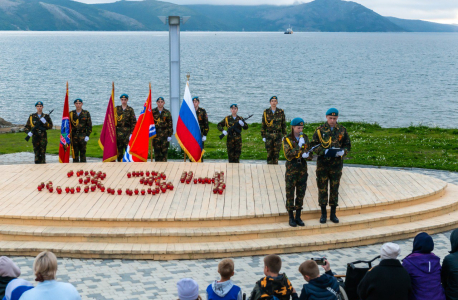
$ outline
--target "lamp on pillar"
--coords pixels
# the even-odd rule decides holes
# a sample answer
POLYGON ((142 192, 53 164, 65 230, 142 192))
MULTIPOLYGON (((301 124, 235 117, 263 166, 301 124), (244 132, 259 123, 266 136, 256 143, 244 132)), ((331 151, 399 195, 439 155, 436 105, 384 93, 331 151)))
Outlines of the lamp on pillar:
MULTIPOLYGON (((167 17, 163 16, 159 16, 159 19, 165 24, 169 23, 169 60, 170 82, 170 105, 173 122, 173 129, 176 133, 176 127, 179 114, 180 106, 180 90, 181 86, 180 81, 180 23, 184 24, 188 21, 190 17, 170 16, 167 17)), ((173 134, 172 143, 174 145, 178 145, 175 137, 173 134)))

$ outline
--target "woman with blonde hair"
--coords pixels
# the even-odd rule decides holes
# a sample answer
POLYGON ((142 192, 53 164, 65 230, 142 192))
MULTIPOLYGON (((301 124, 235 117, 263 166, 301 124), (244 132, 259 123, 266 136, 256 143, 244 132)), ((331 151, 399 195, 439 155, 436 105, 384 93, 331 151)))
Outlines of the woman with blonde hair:
POLYGON ((81 298, 75 287, 69 283, 58 282, 55 280, 57 269, 57 258, 52 252, 44 251, 38 254, 33 264, 34 273, 36 277, 35 281, 39 281, 36 287, 26 292, 21 296, 20 300, 33 300, 37 299, 56 300, 80 300, 81 298))

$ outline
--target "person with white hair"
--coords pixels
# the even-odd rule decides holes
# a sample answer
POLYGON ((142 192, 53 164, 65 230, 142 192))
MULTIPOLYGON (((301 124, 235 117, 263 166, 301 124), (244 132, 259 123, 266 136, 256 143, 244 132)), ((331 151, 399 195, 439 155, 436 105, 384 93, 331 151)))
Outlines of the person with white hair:
POLYGON ((401 252, 399 245, 392 243, 386 243, 382 245, 380 253, 381 259, 380 264, 374 267, 368 271, 358 286, 357 291, 359 298, 365 300, 377 300, 381 299, 398 300, 408 300, 411 289, 411 280, 408 273, 401 264, 401 262, 397 259, 401 252))

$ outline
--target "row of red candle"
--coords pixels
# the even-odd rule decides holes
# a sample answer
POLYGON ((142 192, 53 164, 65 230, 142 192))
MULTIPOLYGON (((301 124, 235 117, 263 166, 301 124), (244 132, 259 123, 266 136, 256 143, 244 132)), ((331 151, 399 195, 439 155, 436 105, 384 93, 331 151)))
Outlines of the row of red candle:
MULTIPOLYGON (((106 173, 104 172, 99 171, 97 172, 93 170, 88 171, 78 170, 76 174, 78 178, 79 177, 84 175, 85 176, 93 176, 97 175, 97 177, 106 177, 106 173)), ((68 172, 67 175, 70 174, 73 176, 73 172, 72 170, 68 172)))
POLYGON ((151 171, 151 173, 148 171, 145 172, 141 171, 134 171, 132 172, 128 172, 127 175, 128 178, 135 177, 144 177, 142 176, 146 175, 146 177, 152 176, 156 176, 160 177, 164 179, 166 179, 166 176, 164 172, 158 173, 160 172, 151 171))
POLYGON ((186 181, 187 185, 188 184, 192 181, 193 177, 193 173, 192 171, 188 172, 184 171, 182 174, 180 179, 181 183, 184 183, 186 181))
POLYGON ((140 180, 140 184, 147 185, 153 186, 151 185, 154 183, 156 183, 156 185, 159 185, 162 179, 166 180, 164 179, 166 178, 158 177, 151 177, 147 178, 143 177, 140 180))

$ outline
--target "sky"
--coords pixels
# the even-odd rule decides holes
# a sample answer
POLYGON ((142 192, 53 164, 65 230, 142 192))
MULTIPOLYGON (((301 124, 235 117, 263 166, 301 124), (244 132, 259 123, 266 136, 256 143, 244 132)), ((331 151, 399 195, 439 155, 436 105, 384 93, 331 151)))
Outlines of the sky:
MULTIPOLYGON (((454 24, 458 24, 458 0, 352 0, 361 4, 384 16, 389 16, 407 19, 418 19, 441 23, 454 24)), ((244 5, 258 5, 262 4, 279 5, 290 5, 303 2, 311 2, 308 0, 165 0, 165 2, 170 2, 178 4, 210 4, 219 5, 223 4, 244 5)), ((101 3, 116 2, 113 0, 78 0, 76 1, 87 3, 101 3)))

